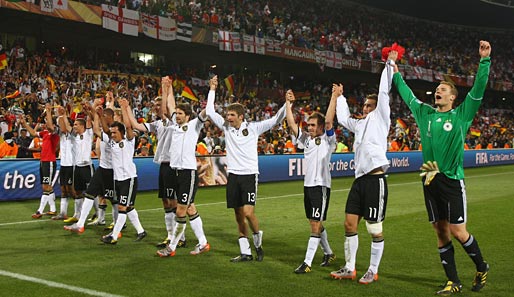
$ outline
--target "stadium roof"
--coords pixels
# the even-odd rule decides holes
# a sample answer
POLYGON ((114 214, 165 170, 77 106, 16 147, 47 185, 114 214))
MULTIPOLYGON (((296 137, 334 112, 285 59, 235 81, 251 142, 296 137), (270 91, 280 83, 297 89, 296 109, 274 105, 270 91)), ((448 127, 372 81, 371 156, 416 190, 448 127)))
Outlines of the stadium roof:
POLYGON ((407 0, 349 0, 354 2, 396 12, 402 14, 429 20, 447 23, 471 26, 508 29, 514 30, 514 0, 431 0, 427 1, 407 0))

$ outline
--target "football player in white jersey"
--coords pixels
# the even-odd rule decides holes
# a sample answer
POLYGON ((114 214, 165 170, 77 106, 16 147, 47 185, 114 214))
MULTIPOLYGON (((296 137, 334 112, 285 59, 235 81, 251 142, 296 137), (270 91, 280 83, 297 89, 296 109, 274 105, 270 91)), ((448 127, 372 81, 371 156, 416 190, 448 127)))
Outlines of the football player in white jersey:
POLYGON ((58 119, 60 142, 60 164, 59 179, 61 187, 60 213, 52 218, 54 220, 62 220, 67 219, 68 198, 73 198, 73 157, 71 137, 72 137, 71 132, 71 119, 68 118, 65 108, 61 106, 57 109, 58 119))
POLYGON ((363 217, 366 222, 367 231, 372 236, 370 263, 368 270, 358 281, 362 284, 369 284, 378 280, 378 269, 384 249, 384 241, 382 223, 385 218, 388 194, 387 182, 385 173, 389 167, 389 161, 386 156, 387 146, 387 138, 391 123, 390 116, 389 95, 391 88, 393 72, 393 64, 397 57, 397 51, 391 51, 381 76, 378 96, 374 94, 368 95, 363 107, 363 118, 355 119, 351 117, 349 108, 343 93, 343 86, 334 84, 333 89, 337 96, 337 116, 339 123, 355 134, 355 141, 353 147, 355 154, 355 179, 349 192, 345 210, 345 254, 346 264, 339 270, 331 272, 331 276, 336 279, 356 279, 355 263, 358 246, 358 224, 363 217))
POLYGON ((262 245, 262 232, 259 227, 259 223, 254 211, 257 198, 258 174, 258 159, 257 144, 259 136, 276 125, 280 124, 285 118, 285 105, 270 119, 258 122, 248 122, 244 120, 245 114, 245 108, 242 104, 236 103, 230 104, 226 109, 226 119, 216 112, 214 105, 216 88, 218 84, 218 79, 216 75, 210 81, 210 89, 206 109, 207 116, 224 132, 227 156, 227 170, 229 174, 226 189, 227 208, 233 208, 238 226, 240 254, 230 260, 234 262, 244 262, 253 260, 251 248, 248 238, 248 232, 247 221, 253 232, 253 240, 257 256, 256 261, 262 261, 264 256, 262 245))
MULTIPOLYGON (((113 170, 112 163, 112 153, 111 148, 105 141, 101 141, 100 146, 99 166, 93 175, 89 184, 85 192, 85 198, 78 222, 63 228, 66 230, 81 234, 85 231, 84 226, 88 215, 94 203, 94 198, 108 198, 112 203, 114 208, 118 206, 114 196, 113 170)), ((102 110, 100 99, 96 99, 93 107, 95 110, 94 114, 93 129, 94 133, 101 139, 108 139, 109 135, 102 131, 101 124, 106 127, 114 122, 114 111, 111 109, 102 110)), ((102 204, 99 213, 98 219, 104 217, 104 213, 106 205, 102 204)), ((103 225, 105 225, 105 221, 103 221, 103 225)))
POLYGON ((337 96, 332 96, 326 115, 326 117, 317 112, 312 113, 308 118, 307 123, 307 132, 300 130, 294 119, 292 108, 292 103, 295 98, 291 89, 286 92, 286 104, 287 122, 292 133, 297 140, 297 142, 302 144, 304 148, 305 167, 304 190, 304 205, 306 217, 309 221, 311 229, 311 234, 309 239, 305 258, 301 265, 293 271, 298 274, 303 274, 311 271, 312 262, 318 247, 321 244, 324 255, 321 266, 329 266, 332 261, 336 258, 332 251, 328 241, 328 236, 323 224, 327 217, 330 199, 331 181, 330 165, 332 152, 335 150, 336 142, 336 138, 333 126, 337 96))
POLYGON ((170 159, 169 165, 172 171, 171 178, 171 187, 173 195, 177 197, 177 208, 174 229, 169 246, 156 252, 161 257, 174 256, 177 245, 184 232, 186 225, 186 213, 192 229, 199 242, 195 247, 191 254, 196 255, 206 252, 210 250, 210 245, 207 241, 203 228, 203 223, 194 203, 199 180, 198 179, 196 155, 196 146, 204 121, 207 120, 205 110, 202 111, 198 117, 191 119, 192 115, 192 107, 187 103, 180 103, 176 105, 173 96, 168 96, 169 101, 163 98, 163 113, 171 118, 171 124, 167 129, 171 130, 170 159))
MULTIPOLYGON (((74 223, 78 221, 81 211, 83 202, 84 192, 86 190, 94 171, 94 167, 91 160, 91 149, 93 141, 92 120, 92 116, 86 116, 86 119, 80 118, 75 119, 73 126, 71 135, 72 149, 74 161, 73 178, 73 183, 75 203, 75 211, 73 216, 64 220, 64 223, 74 223)), ((83 107, 89 114, 88 108, 85 104, 83 107)))
MULTIPOLYGON (((162 199, 162 203, 165 214, 164 219, 167 232, 166 238, 161 242, 157 244, 157 248, 164 248, 169 245, 174 229, 175 220, 177 205, 177 199, 173 192, 170 182, 170 178, 172 174, 169 164, 170 160, 170 156, 171 130, 166 128, 172 124, 163 114, 163 106, 163 99, 168 99, 174 103, 174 99, 172 81, 167 77, 163 77, 161 82, 162 94, 161 98, 156 98, 154 104, 154 110, 160 119, 149 123, 138 123, 132 112, 128 113, 130 122, 133 128, 141 132, 151 132, 155 133, 157 141, 157 148, 154 157, 154 163, 159 164, 158 198, 162 199)), ((177 247, 185 247, 186 242, 184 233, 178 242, 177 247)))
POLYGON ((115 194, 117 198, 119 214, 114 227, 112 233, 102 237, 101 241, 107 244, 116 244, 120 233, 128 217, 132 224, 135 228, 137 233, 135 241, 141 241, 147 234, 140 222, 138 214, 135 208, 135 204, 137 189, 137 172, 135 164, 133 161, 135 142, 134 132, 128 119, 128 111, 130 107, 126 99, 120 99, 119 103, 121 107, 125 125, 119 122, 114 122, 110 128, 110 139, 101 139, 111 147, 115 194))

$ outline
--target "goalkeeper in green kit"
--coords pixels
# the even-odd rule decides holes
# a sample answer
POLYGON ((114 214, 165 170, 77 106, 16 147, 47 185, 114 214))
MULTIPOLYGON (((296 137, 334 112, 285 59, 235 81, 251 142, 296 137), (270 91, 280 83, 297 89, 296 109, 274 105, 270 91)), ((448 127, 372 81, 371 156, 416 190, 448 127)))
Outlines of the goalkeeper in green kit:
POLYGON ((452 235, 460 243, 476 266, 477 271, 472 282, 472 291, 479 291, 485 286, 490 265, 484 261, 477 240, 466 230, 467 212, 463 165, 464 143, 466 135, 482 101, 489 75, 491 46, 488 41, 480 41, 479 52, 481 57, 474 84, 462 104, 455 108, 452 106, 458 95, 457 89, 452 82, 441 81, 435 92, 435 107, 421 102, 414 95, 401 76, 396 65, 393 80, 402 98, 411 111, 420 130, 423 159, 424 163, 422 167, 424 197, 429 220, 432 224, 437 235, 440 259, 448 279, 441 290, 437 291, 436 295, 449 295, 460 292, 462 288, 457 272, 452 241, 452 235))

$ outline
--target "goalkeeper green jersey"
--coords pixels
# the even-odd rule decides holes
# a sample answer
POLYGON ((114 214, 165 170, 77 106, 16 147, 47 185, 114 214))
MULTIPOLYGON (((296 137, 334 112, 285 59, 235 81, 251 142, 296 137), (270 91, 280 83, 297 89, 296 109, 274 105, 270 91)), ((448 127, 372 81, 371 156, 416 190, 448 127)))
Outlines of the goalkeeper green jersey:
POLYGON ((456 108, 446 112, 440 112, 435 108, 417 99, 405 82, 399 72, 394 74, 393 80, 398 90, 400 95, 411 111, 420 130, 423 160, 424 162, 431 161, 437 161, 440 171, 448 177, 454 179, 464 179, 464 173, 463 166, 464 144, 467 132, 478 110, 482 100, 488 80, 490 65, 490 57, 481 58, 473 87, 467 95, 463 103, 456 108))

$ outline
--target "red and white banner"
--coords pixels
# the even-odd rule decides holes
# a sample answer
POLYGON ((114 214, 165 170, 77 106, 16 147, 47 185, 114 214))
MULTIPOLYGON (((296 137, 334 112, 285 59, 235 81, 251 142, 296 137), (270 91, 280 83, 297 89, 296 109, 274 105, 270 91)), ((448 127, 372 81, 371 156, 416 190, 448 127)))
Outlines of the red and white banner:
POLYGON ((241 45, 241 40, 239 32, 219 31, 218 34, 219 50, 222 51, 230 51, 239 52, 242 50, 241 45))
POLYGON ((103 28, 124 34, 134 36, 138 36, 139 20, 139 15, 138 11, 131 10, 114 6, 102 4, 102 24, 103 28))
POLYGON ((142 29, 144 34, 149 37, 166 41, 177 40, 177 28, 176 23, 174 19, 168 18, 142 13, 141 15, 142 29))
POLYGON ((265 42, 264 38, 260 38, 255 36, 244 34, 243 37, 243 51, 245 52, 264 55, 265 53, 265 42))
POLYGON ((326 66, 329 67, 338 69, 342 69, 342 61, 343 61, 342 57, 342 53, 339 52, 325 51, 326 62, 326 66))
POLYGON ((53 0, 53 7, 54 9, 67 10, 68 8, 68 0, 53 0))
POLYGON ((434 71, 433 73, 434 75, 434 79, 439 82, 440 81, 444 80, 444 77, 442 72, 438 71, 434 71))
POLYGON ((269 53, 281 53, 282 51, 281 42, 277 40, 274 40, 270 38, 266 38, 265 40, 266 46, 266 52, 269 53))

